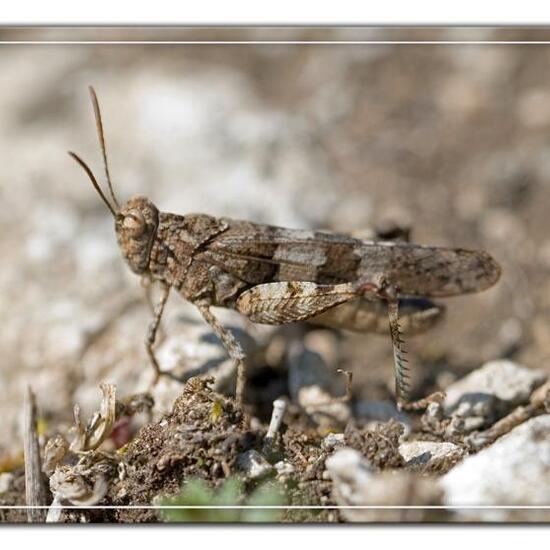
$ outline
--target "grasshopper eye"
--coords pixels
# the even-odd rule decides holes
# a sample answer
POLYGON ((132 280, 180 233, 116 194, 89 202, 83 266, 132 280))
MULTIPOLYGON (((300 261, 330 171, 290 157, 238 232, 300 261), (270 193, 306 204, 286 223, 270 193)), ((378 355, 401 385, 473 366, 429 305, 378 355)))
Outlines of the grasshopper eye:
POLYGON ((138 210, 134 210, 125 215, 122 226, 131 237, 137 237, 141 236, 144 232, 146 228, 146 223, 144 218, 142 214, 138 210))

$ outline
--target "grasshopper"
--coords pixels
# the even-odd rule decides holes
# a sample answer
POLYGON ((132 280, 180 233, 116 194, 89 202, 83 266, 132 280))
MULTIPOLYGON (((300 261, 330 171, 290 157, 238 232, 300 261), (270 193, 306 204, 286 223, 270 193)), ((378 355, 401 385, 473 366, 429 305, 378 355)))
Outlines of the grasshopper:
POLYGON ((256 323, 277 325, 300 321, 314 322, 334 328, 367 332, 389 332, 393 347, 396 400, 401 408, 415 408, 409 399, 406 352, 403 347, 402 327, 413 333, 426 330, 440 318, 443 308, 432 303, 429 298, 447 297, 481 291, 494 285, 500 276, 500 266, 485 251, 425 246, 392 240, 365 240, 325 231, 297 230, 203 214, 180 215, 160 211, 147 197, 137 196, 120 205, 113 190, 108 164, 101 112, 95 90, 89 87, 110 201, 98 183, 91 169, 76 153, 68 152, 83 169, 113 217, 118 244, 128 267, 148 284, 157 283, 161 290, 146 338, 146 349, 155 373, 155 382, 163 374, 154 352, 156 336, 167 299, 172 289, 194 305, 221 341, 229 355, 237 363, 236 399, 242 405, 246 380, 245 355, 241 346, 229 330, 223 327, 212 311, 212 307, 233 308, 256 323))

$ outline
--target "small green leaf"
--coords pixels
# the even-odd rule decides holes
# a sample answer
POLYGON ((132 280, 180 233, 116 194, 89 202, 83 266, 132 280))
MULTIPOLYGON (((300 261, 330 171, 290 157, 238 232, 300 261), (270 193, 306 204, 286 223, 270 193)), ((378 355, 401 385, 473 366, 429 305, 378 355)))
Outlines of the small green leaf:
POLYGON ((217 422, 222 415, 223 413, 223 408, 221 400, 217 400, 213 403, 212 408, 210 413, 210 417, 213 423, 217 422))
POLYGON ((271 482, 260 486, 247 497, 244 488, 244 483, 237 477, 230 477, 215 492, 207 482, 201 479, 191 479, 184 484, 179 494, 173 497, 167 497, 160 500, 160 506, 178 506, 182 508, 161 508, 160 515, 161 519, 166 522, 274 522, 280 520, 281 510, 263 509, 215 508, 215 506, 233 506, 243 504, 251 506, 259 506, 284 505, 286 500, 283 489, 280 485, 271 482), (205 508, 188 508, 191 506, 205 506, 205 508))

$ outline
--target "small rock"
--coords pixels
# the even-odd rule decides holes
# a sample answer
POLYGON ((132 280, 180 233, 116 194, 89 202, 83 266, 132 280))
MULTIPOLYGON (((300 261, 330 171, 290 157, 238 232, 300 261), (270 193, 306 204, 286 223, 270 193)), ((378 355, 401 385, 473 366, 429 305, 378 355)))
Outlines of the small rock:
POLYGON ((424 431, 436 433, 440 433, 442 430, 443 423, 445 416, 443 407, 441 403, 437 402, 431 402, 428 406, 425 412, 421 417, 421 421, 424 431))
POLYGON ((281 476, 286 475, 290 475, 294 473, 295 472, 295 468, 290 462, 286 461, 278 461, 274 466, 277 472, 277 474, 281 476))
POLYGON ((333 495, 337 503, 344 508, 339 511, 346 520, 361 522, 390 521, 422 521, 430 518, 430 510, 414 509, 398 509, 392 510, 378 509, 374 507, 391 505, 398 506, 439 504, 441 491, 433 480, 416 476, 409 472, 387 472, 376 474, 370 462, 358 451, 348 448, 344 448, 337 451, 325 461, 327 469, 333 482, 333 495), (370 506, 372 509, 354 509, 349 506, 370 506))
POLYGON ((345 445, 345 433, 329 433, 323 440, 321 444, 322 449, 328 451, 332 450, 337 447, 345 445))
POLYGON ((244 473, 249 479, 256 480, 265 477, 273 472, 274 470, 273 466, 258 452, 253 449, 239 455, 236 460, 236 468, 244 473))
POLYGON ((406 466, 426 466, 433 462, 447 458, 454 458, 463 455, 464 451, 459 447, 453 443, 447 442, 417 441, 405 442, 400 444, 399 451, 401 455, 407 463, 406 466))
POLYGON ((12 483, 14 479, 14 475, 11 473, 1 473, 0 476, 0 494, 3 493, 8 492, 11 488, 12 483))
MULTIPOLYGON (((548 505, 550 501, 550 413, 529 420, 517 427, 490 446, 475 455, 470 456, 441 478, 441 485, 445 491, 445 500, 447 504, 467 507, 473 505, 534 505, 548 505)), ((550 514, 542 510, 469 510, 465 508, 456 511, 464 520, 501 521, 511 519, 535 521, 548 521, 550 514)))
POLYGON ((453 415, 461 418, 476 417, 474 416, 485 417, 490 415, 495 405, 495 399, 493 395, 478 393, 476 398, 469 401, 459 401, 457 408, 453 411, 453 415))
POLYGON ((374 475, 374 468, 370 463, 362 454, 355 450, 350 448, 344 448, 337 451, 326 460, 326 467, 343 498, 352 501, 357 497, 357 493, 371 480, 374 475))
POLYGON ((496 412, 503 414, 515 406, 527 401, 532 391, 546 380, 546 375, 540 370, 528 369, 508 360, 500 360, 487 363, 467 376, 454 383, 446 389, 445 411, 464 418, 472 416, 487 418, 496 412))

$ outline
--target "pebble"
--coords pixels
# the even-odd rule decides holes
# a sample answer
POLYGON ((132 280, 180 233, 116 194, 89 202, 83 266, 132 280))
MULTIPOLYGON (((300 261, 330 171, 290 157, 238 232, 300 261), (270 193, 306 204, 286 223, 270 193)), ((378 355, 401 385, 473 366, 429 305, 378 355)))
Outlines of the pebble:
POLYGON ((497 360, 489 362, 446 388, 446 398, 444 404, 446 413, 464 418, 469 417, 476 417, 487 418, 496 413, 503 415, 514 407, 527 401, 533 390, 545 381, 546 375, 540 370, 529 369, 509 360, 497 360))
POLYGON ((345 437, 344 433, 329 433, 323 440, 321 444, 322 449, 328 451, 332 450, 337 447, 345 445, 345 437))
POLYGON ((439 503, 441 491, 434 480, 420 477, 410 472, 401 471, 376 473, 368 460, 358 451, 348 448, 338 450, 326 460, 326 468, 333 482, 333 497, 341 507, 340 512, 346 521, 361 522, 390 521, 422 521, 430 518, 430 510, 416 509, 376 509, 375 506, 403 506, 412 504, 420 506, 439 503), (358 509, 348 508, 352 506, 368 506, 372 508, 358 509))
POLYGON ((366 458, 359 452, 353 449, 347 447, 337 451, 326 460, 326 467, 338 491, 343 499, 349 504, 356 504, 356 500, 361 498, 362 491, 374 475, 374 468, 366 458))
POLYGON ((406 434, 410 433, 412 424, 409 416, 405 412, 399 411, 394 403, 388 400, 360 400, 355 403, 353 407, 354 417, 361 420, 387 422, 392 419, 397 421, 404 425, 406 434))
POLYGON ((274 464, 274 466, 276 470, 278 475, 282 476, 289 475, 293 474, 295 472, 295 468, 290 462, 286 461, 280 461, 274 464))
MULTIPOLYGON (((468 457, 441 478, 440 482, 445 492, 445 502, 450 505, 459 506, 482 505, 546 505, 550 504, 550 413, 529 420, 517 427, 487 448, 474 455, 468 457)), ((499 521, 514 518, 536 521, 547 521, 550 516, 549 511, 535 510, 471 510, 465 509, 457 511, 461 518, 468 520, 499 521)))
POLYGON ((274 467, 258 452, 254 450, 249 450, 239 455, 236 460, 236 468, 245 474, 250 480, 257 480, 267 476, 274 471, 274 467))
POLYGON ((407 463, 406 466, 425 466, 431 463, 432 461, 463 454, 464 452, 460 447, 452 443, 448 442, 416 441, 407 442, 401 443, 399 447, 399 452, 407 463))

